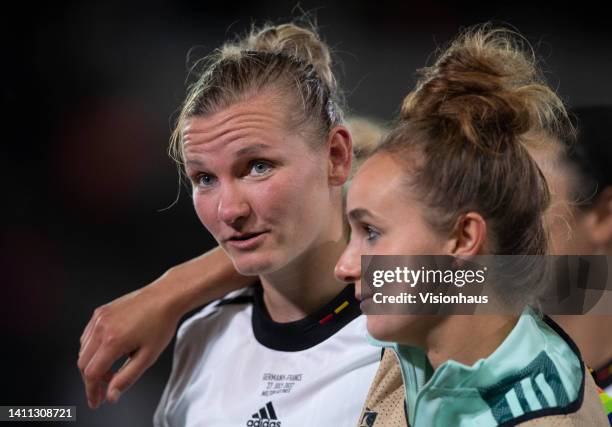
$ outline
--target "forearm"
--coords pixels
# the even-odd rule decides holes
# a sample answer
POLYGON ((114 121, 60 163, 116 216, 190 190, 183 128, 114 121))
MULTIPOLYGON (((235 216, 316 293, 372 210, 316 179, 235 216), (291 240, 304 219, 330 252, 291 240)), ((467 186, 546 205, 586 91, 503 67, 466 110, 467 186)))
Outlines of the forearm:
POLYGON ((151 285, 162 291, 173 310, 182 315, 200 306, 219 298, 232 291, 245 287, 255 281, 253 277, 243 276, 236 272, 230 259, 219 246, 200 256, 171 268, 151 285))

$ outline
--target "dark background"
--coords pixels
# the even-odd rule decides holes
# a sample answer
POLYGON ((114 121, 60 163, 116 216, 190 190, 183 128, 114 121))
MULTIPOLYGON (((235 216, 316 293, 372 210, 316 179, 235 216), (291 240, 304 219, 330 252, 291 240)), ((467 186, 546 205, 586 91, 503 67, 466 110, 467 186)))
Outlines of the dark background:
MULTIPOLYGON (((256 2, 157 1, 139 2, 50 2, 44 6, 22 1, 2 11, 2 44, 4 53, 1 69, 2 118, 3 226, 1 245, 1 279, 4 299, 1 308, 3 374, 0 404, 78 405, 78 425, 97 426, 148 426, 170 370, 171 352, 167 350, 157 364, 114 406, 107 405, 96 411, 88 410, 76 363, 81 332, 95 307, 151 281, 172 265, 199 254, 213 243, 192 212, 189 194, 183 190, 177 203, 178 175, 165 153, 173 115, 183 98, 187 52, 196 45, 195 56, 203 56, 229 36, 246 31, 250 24, 299 16, 292 2, 278 1, 256 2)), ((360 3, 301 2, 301 9, 316 13, 323 36, 336 51, 341 65, 337 70, 353 113, 389 120, 394 115, 401 100, 414 83, 416 69, 426 64, 431 53, 464 26, 491 20, 510 23, 529 38, 543 56, 549 79, 571 106, 612 102, 612 32, 607 13, 583 2, 570 7, 559 4, 497 5, 485 3, 420 2, 379 0, 360 3)))

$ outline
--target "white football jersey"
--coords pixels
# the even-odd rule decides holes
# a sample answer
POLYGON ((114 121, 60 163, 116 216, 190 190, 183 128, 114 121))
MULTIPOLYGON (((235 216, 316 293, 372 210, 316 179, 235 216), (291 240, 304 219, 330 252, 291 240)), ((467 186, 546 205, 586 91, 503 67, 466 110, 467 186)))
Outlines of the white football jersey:
POLYGON ((323 308, 301 320, 288 323, 276 323, 269 316, 263 303, 261 285, 235 292, 223 299, 211 304, 186 321, 178 331, 172 371, 153 420, 156 427, 183 426, 256 427, 355 426, 380 359, 380 349, 367 343, 365 316, 361 315, 358 302, 353 296, 354 288, 351 284, 323 308))

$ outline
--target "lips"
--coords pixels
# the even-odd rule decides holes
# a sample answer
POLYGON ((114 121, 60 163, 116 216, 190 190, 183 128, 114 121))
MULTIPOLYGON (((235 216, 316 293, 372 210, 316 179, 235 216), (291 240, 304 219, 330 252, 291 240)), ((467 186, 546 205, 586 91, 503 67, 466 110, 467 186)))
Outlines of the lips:
POLYGON ((249 239, 253 238, 261 234, 265 233, 265 231, 261 231, 263 232, 258 232, 242 233, 236 234, 226 239, 226 241, 245 241, 249 239))
POLYGON ((374 302, 372 297, 371 296, 361 300, 359 306, 361 311, 365 314, 376 314, 374 302))
POLYGON ((262 231, 260 232, 238 233, 226 239, 225 243, 233 248, 245 250, 248 249, 254 249, 262 243, 269 231, 262 231))
POLYGON ((363 301, 368 299, 372 299, 374 293, 370 287, 364 284, 360 281, 356 281, 355 286, 355 298, 359 301, 363 301))

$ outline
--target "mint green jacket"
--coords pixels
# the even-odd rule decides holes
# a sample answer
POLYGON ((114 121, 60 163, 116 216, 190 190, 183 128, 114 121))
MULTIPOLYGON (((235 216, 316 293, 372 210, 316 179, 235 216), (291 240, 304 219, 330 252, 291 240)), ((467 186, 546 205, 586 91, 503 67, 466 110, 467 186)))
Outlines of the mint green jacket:
MULTIPOLYGON (((397 344, 373 341, 378 345, 393 348, 398 358, 405 391, 405 402, 408 421, 411 426, 488 426, 511 425, 552 417, 576 412, 582 405, 585 383, 585 370, 577 348, 565 333, 549 319, 543 320, 530 309, 526 309, 511 332, 497 349, 487 358, 478 360, 474 365, 468 366, 451 360, 444 363, 434 372, 423 350, 397 344)), ((608 425, 602 409, 600 414, 591 414, 596 419, 602 418, 602 425, 608 425)), ((595 390, 588 388, 589 399, 595 390)))

